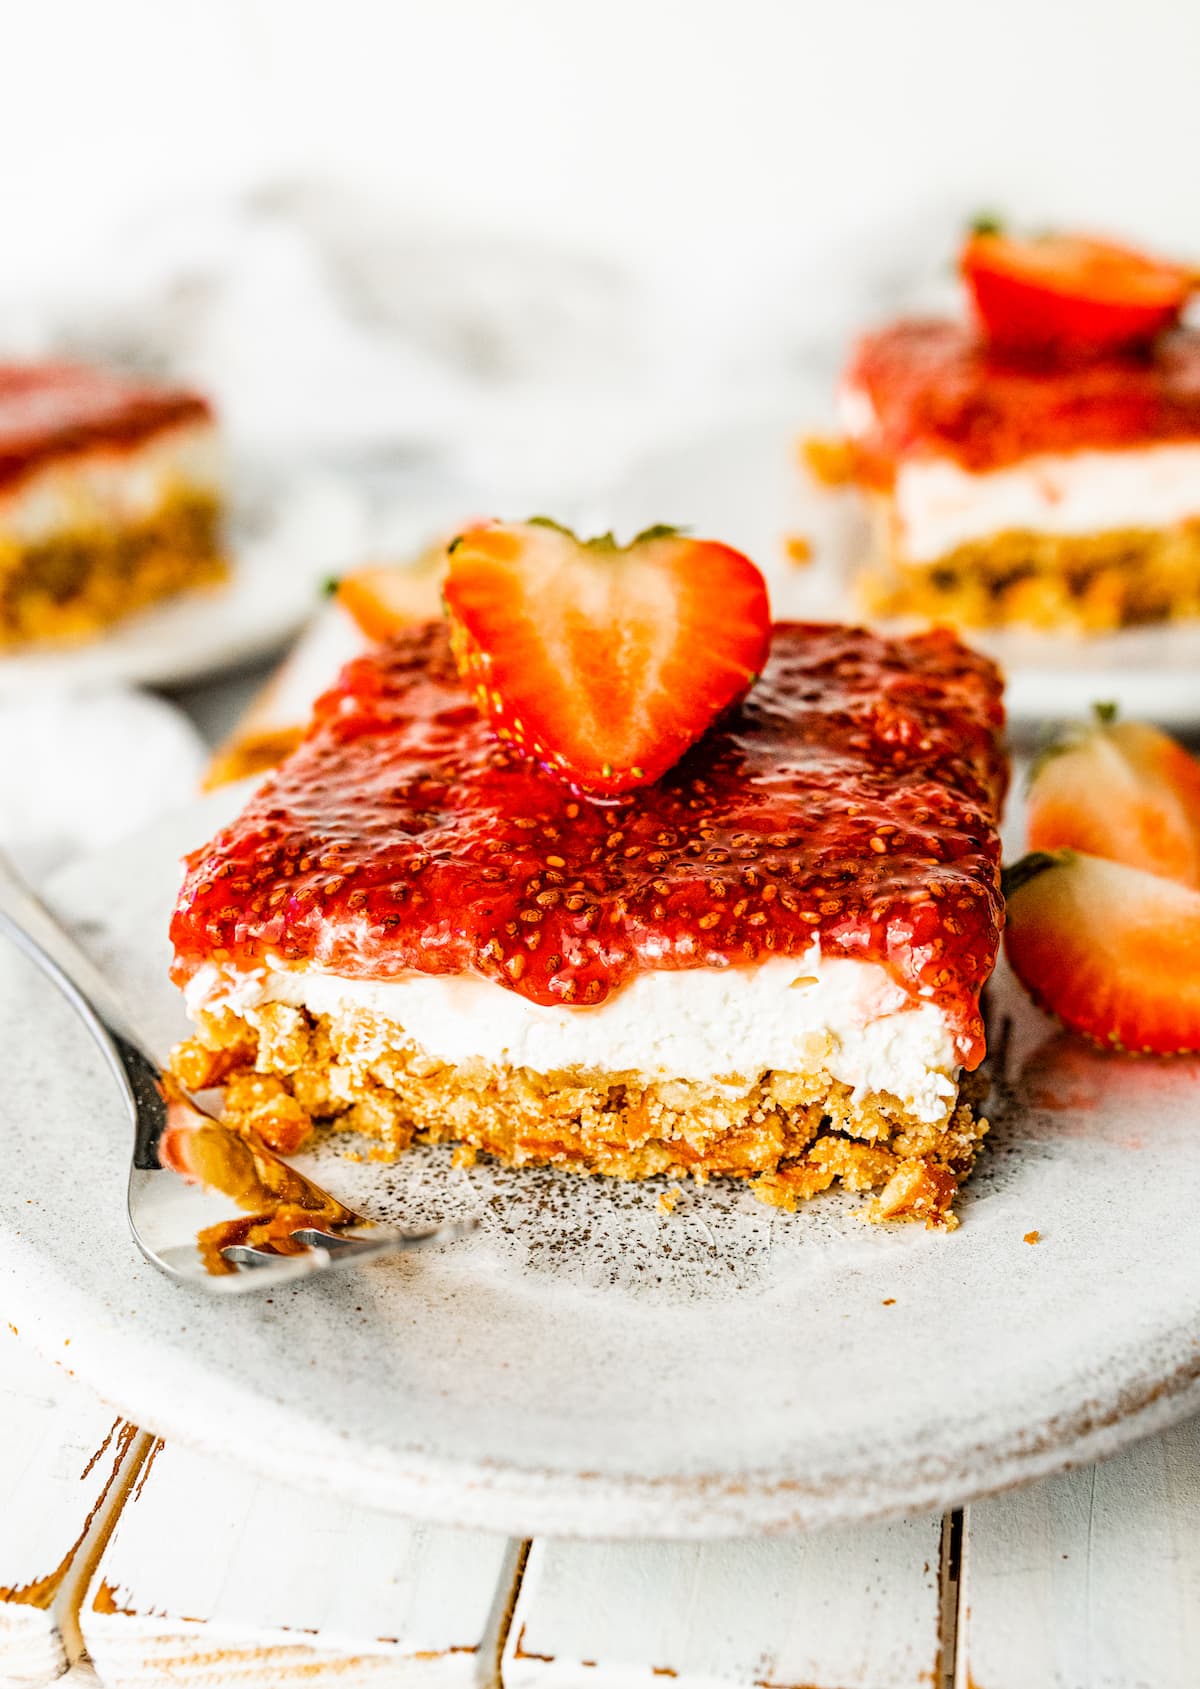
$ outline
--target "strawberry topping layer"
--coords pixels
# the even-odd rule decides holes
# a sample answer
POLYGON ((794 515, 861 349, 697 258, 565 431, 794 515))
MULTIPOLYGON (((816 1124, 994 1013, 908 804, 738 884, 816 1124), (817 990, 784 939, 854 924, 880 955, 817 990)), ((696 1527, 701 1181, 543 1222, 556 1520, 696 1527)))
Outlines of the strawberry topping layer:
POLYGON ((659 780, 606 803, 591 801, 495 740, 458 678, 443 624, 429 623, 352 663, 318 703, 306 739, 231 825, 191 857, 171 928, 178 984, 202 965, 313 967, 361 979, 474 971, 542 1005, 594 1006, 642 970, 733 966, 806 951, 819 936, 823 954, 879 962, 908 990, 943 1006, 970 1067, 984 1054, 978 995, 995 962, 1002 920, 996 816, 1005 781, 999 674, 943 630, 900 640, 837 625, 781 624, 763 676, 746 699, 659 780))
POLYGON ((162 429, 185 423, 211 420, 210 406, 200 395, 128 379, 114 372, 67 364, 0 365, 0 488, 8 487, 45 462, 101 447, 127 449, 142 443, 162 429))
POLYGON ((876 419, 868 437, 856 440, 867 479, 888 486, 899 461, 915 456, 948 456, 975 473, 1001 468, 1035 454, 1135 447, 1200 439, 1200 332, 1181 328, 1162 337, 1150 350, 1118 352, 1077 362, 1030 354, 1022 357, 990 347, 977 330, 949 321, 901 321, 863 338, 846 373, 847 384, 868 396, 876 419))

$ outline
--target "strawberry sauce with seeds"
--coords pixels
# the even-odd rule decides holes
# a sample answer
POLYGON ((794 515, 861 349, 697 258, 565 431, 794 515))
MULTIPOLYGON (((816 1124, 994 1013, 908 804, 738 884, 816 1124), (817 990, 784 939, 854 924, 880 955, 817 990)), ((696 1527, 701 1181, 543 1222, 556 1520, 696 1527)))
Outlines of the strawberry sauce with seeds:
POLYGON ((887 486, 899 461, 916 456, 947 456, 974 473, 1003 468, 1034 454, 1117 449, 1200 440, 1200 331, 1181 329, 1167 334, 1146 352, 1122 352, 1074 363, 999 353, 975 329, 949 321, 901 321, 861 339, 846 374, 847 385, 868 396, 876 419, 868 436, 856 439, 866 478, 887 486))
POLYGON ((132 449, 164 429, 184 423, 211 420, 210 407, 202 397, 191 392, 134 381, 110 371, 65 364, 0 365, 0 489, 6 489, 43 464, 98 448, 132 449))
POLYGON ((823 954, 881 962, 905 989, 942 1005, 970 1067, 984 1054, 978 995, 995 962, 1002 919, 996 819, 1005 781, 1000 676, 943 630, 900 640, 837 625, 780 624, 765 671, 752 693, 661 779, 609 803, 594 803, 495 740, 459 681, 442 623, 429 623, 352 663, 318 703, 306 738, 233 823, 191 856, 171 929, 179 984, 204 963, 320 969, 360 979, 473 971, 537 1003, 585 1011, 643 970, 735 966, 805 952, 819 935, 823 954))

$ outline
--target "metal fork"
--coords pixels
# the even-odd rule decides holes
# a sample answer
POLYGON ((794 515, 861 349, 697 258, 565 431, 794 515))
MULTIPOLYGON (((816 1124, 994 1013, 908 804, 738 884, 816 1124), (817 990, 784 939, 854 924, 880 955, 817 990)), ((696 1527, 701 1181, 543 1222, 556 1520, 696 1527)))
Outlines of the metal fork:
POLYGON ((233 1131, 184 1092, 163 1069, 101 972, 0 853, 0 930, 43 970, 74 1008, 104 1054, 123 1095, 135 1131, 126 1209, 133 1236, 145 1259, 173 1279, 220 1293, 270 1288, 306 1275, 456 1240, 475 1228, 473 1219, 414 1231, 383 1227, 345 1206, 250 1134, 233 1131))

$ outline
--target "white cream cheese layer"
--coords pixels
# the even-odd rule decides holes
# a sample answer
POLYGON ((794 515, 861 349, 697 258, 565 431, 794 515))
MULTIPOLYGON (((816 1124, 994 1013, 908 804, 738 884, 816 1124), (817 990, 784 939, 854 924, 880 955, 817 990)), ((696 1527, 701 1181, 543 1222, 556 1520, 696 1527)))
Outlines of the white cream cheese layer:
POLYGON ((945 1017, 931 1001, 914 1002, 877 963, 823 957, 815 944, 802 958, 772 958, 754 966, 641 973, 597 1007, 542 1007, 478 975, 411 975, 389 981, 364 981, 311 970, 262 969, 244 973, 209 965, 200 969, 186 988, 190 1013, 227 1006, 252 1021, 260 1005, 279 1001, 323 1016, 361 1008, 379 1013, 435 1059, 455 1065, 475 1060, 547 1073, 572 1068, 718 1082, 754 1079, 765 1070, 809 1072, 815 1066, 853 1088, 857 1099, 876 1091, 899 1097, 921 1120, 940 1121, 954 1096, 959 1057, 945 1017))
POLYGON ((0 498, 0 541, 26 546, 76 528, 134 524, 151 516, 180 487, 218 494, 223 484, 223 470, 218 434, 214 423, 203 421, 178 424, 153 436, 143 444, 129 448, 96 447, 34 470, 0 498))
POLYGON ((1099 534, 1129 529, 1162 529, 1200 518, 1200 443, 1130 450, 1086 451, 1032 457, 1011 467, 975 474, 944 458, 906 464, 896 474, 894 505, 902 552, 907 562, 931 563, 964 545, 1007 532, 1024 531, 1068 536, 1099 534))
MULTIPOLYGON (((1036 455, 1004 468, 975 474, 948 457, 925 457, 900 465, 895 478, 893 509, 897 541, 904 562, 931 565, 963 545, 987 540, 1006 532, 1033 532, 1067 536, 1097 534, 1129 529, 1159 529, 1200 518, 1200 442, 1036 455)), ((838 395, 841 425, 852 438, 861 438, 872 430, 876 418, 868 395, 849 386, 838 395)))

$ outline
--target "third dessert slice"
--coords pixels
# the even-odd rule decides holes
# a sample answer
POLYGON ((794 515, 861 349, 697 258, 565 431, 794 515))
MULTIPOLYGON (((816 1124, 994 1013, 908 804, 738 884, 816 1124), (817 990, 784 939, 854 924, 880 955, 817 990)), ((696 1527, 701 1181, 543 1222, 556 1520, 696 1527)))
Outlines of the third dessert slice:
POLYGON ((990 233, 969 241, 962 263, 977 303, 975 320, 927 319, 897 321, 865 334, 851 357, 840 394, 851 474, 871 500, 878 522, 864 598, 871 609, 982 627, 1015 623, 1096 633, 1129 624, 1200 614, 1200 331, 1177 323, 1191 281, 1185 272, 1102 242, 1073 239, 1018 241, 990 233))

